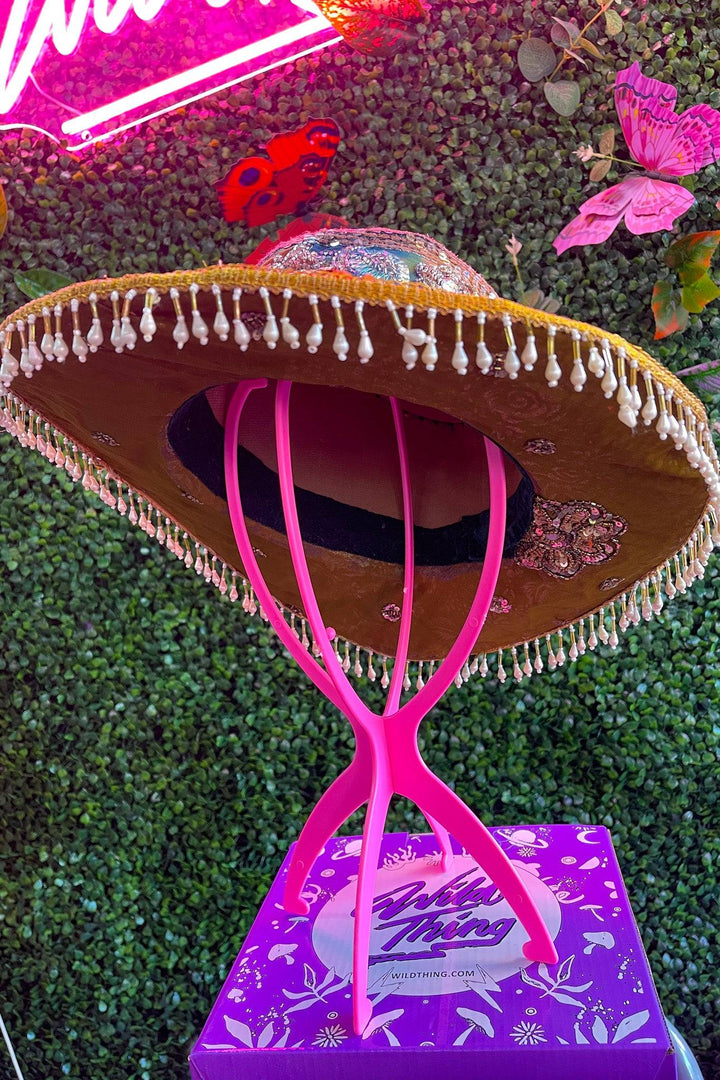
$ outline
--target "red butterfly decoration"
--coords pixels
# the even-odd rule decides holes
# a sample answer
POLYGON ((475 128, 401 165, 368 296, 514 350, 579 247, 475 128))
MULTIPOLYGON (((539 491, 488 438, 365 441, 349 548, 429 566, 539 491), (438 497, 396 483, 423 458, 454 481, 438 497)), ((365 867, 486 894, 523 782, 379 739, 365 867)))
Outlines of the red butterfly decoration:
POLYGON ((386 56, 412 44, 416 39, 412 24, 425 19, 429 8, 425 0, 316 0, 317 7, 339 32, 350 46, 361 52, 373 55, 386 56))
POLYGON ((330 163, 336 152, 341 134, 337 124, 331 119, 323 118, 310 121, 297 131, 274 136, 266 146, 268 157, 252 156, 239 161, 216 186, 225 219, 229 222, 243 220, 250 226, 264 225, 285 214, 302 213, 308 203, 317 193, 326 179, 330 163))

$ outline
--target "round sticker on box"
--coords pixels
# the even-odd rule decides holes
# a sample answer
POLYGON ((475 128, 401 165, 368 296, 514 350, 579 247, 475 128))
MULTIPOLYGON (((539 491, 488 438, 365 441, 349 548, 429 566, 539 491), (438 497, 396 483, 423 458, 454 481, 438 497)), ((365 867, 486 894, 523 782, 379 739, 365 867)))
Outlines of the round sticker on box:
MULTIPOLYGON (((461 992, 468 990, 468 982, 488 977, 498 983, 530 964, 521 951, 528 936, 501 893, 471 858, 456 856, 448 872, 422 858, 398 867, 379 869, 376 881, 369 963, 369 986, 371 994, 392 982, 392 993, 415 996, 461 992)), ((352 973, 353 920, 357 885, 353 880, 325 903, 315 919, 312 936, 313 947, 321 963, 343 977, 352 973)), ((518 865, 518 870, 554 940, 562 924, 560 905, 546 883, 518 865)))

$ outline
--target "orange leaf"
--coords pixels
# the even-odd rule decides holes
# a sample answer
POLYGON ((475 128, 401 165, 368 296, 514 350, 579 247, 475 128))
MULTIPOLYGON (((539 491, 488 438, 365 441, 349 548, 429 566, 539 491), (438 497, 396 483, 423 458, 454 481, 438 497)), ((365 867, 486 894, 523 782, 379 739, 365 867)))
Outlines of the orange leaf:
POLYGON ((680 239, 671 244, 666 253, 664 259, 666 265, 678 272, 682 285, 690 285, 697 281, 704 276, 708 269, 713 255, 720 242, 720 230, 714 230, 694 233, 680 239))
POLYGON ((689 315, 687 309, 683 306, 680 293, 672 288, 671 284, 665 280, 655 284, 652 297, 652 308, 656 324, 655 337, 657 341, 675 332, 684 330, 687 326, 689 315))

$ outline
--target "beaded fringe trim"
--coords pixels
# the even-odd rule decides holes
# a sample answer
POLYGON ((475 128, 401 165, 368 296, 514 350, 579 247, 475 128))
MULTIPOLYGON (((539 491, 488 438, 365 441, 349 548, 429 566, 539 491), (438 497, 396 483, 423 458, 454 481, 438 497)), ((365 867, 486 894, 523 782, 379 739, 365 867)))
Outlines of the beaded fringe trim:
MULTIPOLYGON (((19 370, 29 376, 41 366, 43 357, 64 360, 71 350, 63 337, 60 319, 63 309, 70 309, 73 320, 72 350, 81 362, 105 340, 97 308, 97 300, 110 299, 113 309, 110 342, 118 352, 133 348, 138 338, 131 319, 131 307, 136 298, 145 297, 138 328, 147 342, 157 332, 152 310, 162 294, 170 295, 178 319, 173 337, 180 349, 193 333, 204 345, 209 339, 209 330, 197 307, 198 292, 211 292, 217 305, 212 328, 222 342, 230 336, 230 324, 223 303, 223 293, 232 290, 234 340, 241 349, 247 348, 252 335, 242 322, 239 303, 243 292, 262 296, 267 320, 262 336, 270 349, 281 339, 294 348, 300 347, 300 334, 288 319, 288 302, 294 296, 307 299, 314 321, 306 339, 307 351, 315 351, 322 341, 323 326, 318 302, 329 301, 336 328, 335 354, 342 360, 348 356, 341 303, 353 303, 360 334, 359 360, 367 362, 372 356, 372 344, 362 317, 364 304, 386 306, 389 310, 406 308, 407 324, 398 328, 404 342, 406 367, 412 368, 418 360, 411 350, 422 346, 421 363, 432 370, 438 358, 433 326, 438 314, 454 314, 461 328, 456 330, 455 370, 465 374, 470 363, 463 341, 462 323, 476 318, 475 361, 483 372, 489 371, 483 329, 486 319, 502 319, 509 345, 504 361, 510 376, 518 375, 517 356, 524 367, 531 370, 538 358, 535 330, 547 335, 548 384, 554 387, 562 374, 552 361, 557 333, 579 334, 578 340, 591 343, 586 368, 603 377, 596 356, 598 348, 607 367, 609 351, 623 356, 630 371, 628 386, 633 386, 633 368, 649 375, 696 414, 699 421, 708 421, 700 402, 680 380, 642 350, 615 335, 604 334, 596 327, 499 298, 466 296, 414 283, 399 283, 327 273, 289 272, 237 265, 161 274, 130 275, 119 279, 103 279, 67 287, 47 297, 28 302, 0 324, 0 383, 8 386, 19 370), (10 338, 3 347, 3 333, 17 331, 20 341, 20 361, 13 357, 10 338), (411 332, 413 310, 427 314, 428 330, 411 332), (92 322, 84 337, 79 322, 80 304, 89 305, 92 322), (523 326, 527 337, 522 353, 514 346, 513 327, 523 326), (179 297, 191 296, 191 327, 187 323, 179 297), (280 319, 273 312, 271 294, 283 299, 280 319), (23 330, 29 355, 23 353, 23 330), (43 336, 38 349, 36 338, 40 330, 43 336)), ((583 362, 580 356, 573 385, 581 390, 585 382, 583 362)))
MULTIPOLYGON (((555 388, 565 374, 576 392, 582 392, 591 374, 606 399, 616 399, 618 421, 631 429, 652 425, 661 441, 669 439, 706 481, 709 497, 705 513, 683 548, 631 588, 579 619, 539 638, 498 649, 493 667, 500 683, 508 678, 507 663, 518 682, 547 666, 551 671, 601 644, 619 645, 618 632, 660 613, 664 603, 702 577, 714 544, 720 543, 720 486, 718 457, 701 403, 673 376, 642 351, 596 329, 499 300, 460 297, 411 286, 392 288, 389 282, 351 282, 328 275, 266 274, 267 286, 255 281, 258 271, 241 268, 211 268, 197 273, 142 277, 68 288, 54 295, 55 304, 33 301, 5 322, 0 330, 0 425, 25 446, 36 450, 182 560, 251 614, 264 615, 249 583, 139 492, 133 491, 100 461, 24 404, 8 389, 20 372, 29 378, 47 362, 63 362, 72 354, 82 363, 106 341, 96 301, 104 295, 111 300, 112 312, 108 340, 118 353, 135 348, 139 333, 150 342, 157 330, 152 311, 163 291, 168 291, 177 320, 172 335, 179 350, 194 336, 204 346, 212 333, 198 307, 199 290, 211 291, 215 308, 211 331, 223 342, 231 338, 245 352, 254 337, 240 310, 244 288, 235 282, 249 278, 247 292, 258 292, 263 304, 262 327, 257 336, 272 350, 280 340, 295 350, 303 344, 301 333, 289 320, 289 301, 295 296, 307 299, 311 323, 303 338, 306 350, 314 354, 323 342, 324 323, 319 301, 329 301, 333 353, 343 362, 351 355, 342 308, 342 301, 353 303, 359 363, 369 363, 375 350, 363 316, 365 303, 383 303, 399 336, 399 358, 409 371, 419 363, 430 371, 447 362, 462 377, 473 362, 484 375, 503 373, 512 380, 541 360, 535 332, 539 323, 545 334, 544 375, 549 388, 555 388), (454 347, 449 359, 439 357, 435 325, 441 310, 454 319, 454 347), (484 341, 487 318, 501 318, 507 348, 502 356, 493 355, 484 341), (572 368, 563 373, 556 351, 557 332, 571 334, 572 368), (68 345, 63 335, 62 313, 69 305, 72 319, 72 342, 68 345), (403 316, 387 292, 406 293, 420 303, 405 303, 403 316), (232 287, 232 324, 224 309, 223 288, 232 287), (90 307, 90 327, 83 333, 80 303, 90 307), (412 325, 418 308, 423 311, 427 328, 412 325), (131 305, 145 292, 139 320, 131 305), (271 293, 283 298, 278 315, 273 307, 271 293), (189 325, 181 298, 190 300, 189 325), (15 339, 21 344, 19 359, 12 351, 15 339), (42 321, 43 335, 38 345, 38 315, 42 321), (345 294, 368 293, 367 301, 345 294), (448 299, 464 306, 447 309, 448 299), (515 339, 520 325, 524 340, 515 339), (133 283, 121 292, 116 286, 133 283), (327 293, 330 283, 339 291, 327 293)), ((335 650, 344 670, 388 686, 391 658, 374 654, 353 643, 336 639, 335 650)), ((404 690, 423 687, 439 660, 406 663, 404 690)), ((303 646, 318 655, 304 617, 279 608, 303 646)), ((477 672, 484 678, 491 670, 488 654, 467 659, 455 682, 459 686, 477 672)))

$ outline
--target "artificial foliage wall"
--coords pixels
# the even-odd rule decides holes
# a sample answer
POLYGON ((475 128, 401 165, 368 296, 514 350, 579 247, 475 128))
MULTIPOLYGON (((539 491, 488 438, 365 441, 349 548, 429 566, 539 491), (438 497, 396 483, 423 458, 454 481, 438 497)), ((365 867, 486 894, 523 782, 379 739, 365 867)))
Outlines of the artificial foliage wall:
MULTIPOLYGON (((0 477, 0 1003, 27 1077, 178 1080, 186 1075, 185 1059, 278 864, 316 798, 352 755, 347 728, 283 654, 268 630, 46 462, 2 436, 0 477)), ((578 109, 564 118, 518 68, 518 47, 529 34, 550 41, 554 17, 587 22, 598 6, 518 2, 434 5, 413 46, 383 60, 359 56, 343 44, 73 155, 35 133, 1 134, 0 171, 10 215, 0 247, 0 307, 9 312, 24 300, 13 281, 18 272, 45 267, 75 279, 241 261, 269 231, 224 223, 214 186, 235 160, 257 151, 274 134, 299 127, 310 117, 333 117, 344 135, 314 210, 343 215, 351 224, 425 230, 472 263, 509 297, 520 288, 506 247, 513 232, 523 246, 517 258, 525 289, 537 288, 562 303, 562 312, 600 323, 653 350, 652 288, 671 273, 662 261, 669 235, 632 236, 621 225, 607 243, 555 255, 551 241, 598 185, 574 151, 617 123, 611 97, 615 72, 638 59, 647 73, 678 85, 680 109, 702 100, 720 108, 720 3, 628 2, 613 36, 600 18, 588 33, 600 56, 566 64, 566 78, 580 87, 578 109)), ((720 573, 714 556, 704 579, 653 623, 629 630, 617 652, 605 648, 520 685, 475 679, 449 693, 422 730, 426 760, 491 824, 587 821, 610 827, 664 1007, 692 1045, 709 1080, 720 1077, 718 908, 720 693, 720 573)), ((655 344, 655 354, 676 371, 716 356, 720 326, 712 303, 684 331, 655 344)), ((694 204, 676 234, 717 227, 720 168, 710 165, 697 176, 694 204)), ((397 803, 390 826, 420 828, 412 807, 397 803)), ((13 1075, 0 1052, 0 1078, 13 1075)))

